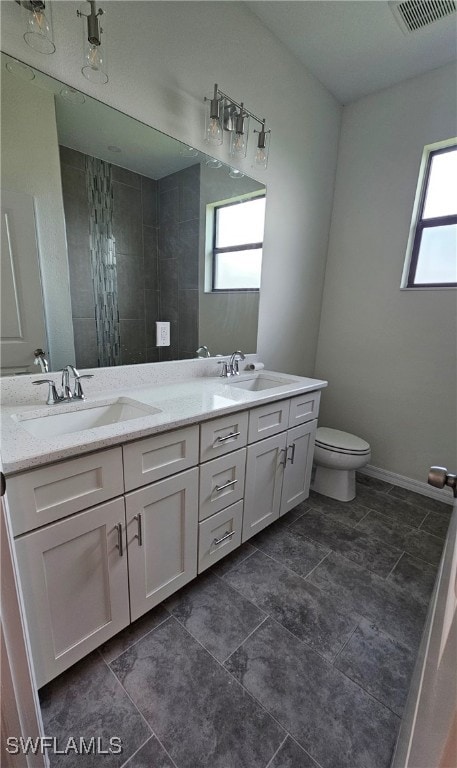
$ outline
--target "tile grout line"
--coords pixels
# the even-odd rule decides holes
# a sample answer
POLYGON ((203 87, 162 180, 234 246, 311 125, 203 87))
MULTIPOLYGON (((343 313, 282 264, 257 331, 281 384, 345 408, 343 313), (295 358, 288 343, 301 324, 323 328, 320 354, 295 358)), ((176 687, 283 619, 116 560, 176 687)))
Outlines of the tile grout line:
MULTIPOLYGON (((301 578, 304 582, 308 575, 304 576, 299 573, 267 553, 263 550, 259 549, 258 551, 263 555, 282 567, 284 568, 290 573, 301 578)), ((320 562, 328 556, 332 550, 329 550, 322 558, 320 562)), ((323 549, 322 545, 319 544, 319 547, 323 549)), ((314 566, 312 570, 318 566, 314 566)))
POLYGON ((149 738, 124 762, 120 767, 121 768, 128 768, 128 763, 137 755, 139 751, 155 737, 152 733, 149 738))
MULTIPOLYGON (((266 708, 232 673, 229 669, 214 656, 180 621, 180 620, 173 616, 176 621, 203 650, 210 655, 213 659, 232 680, 242 689, 243 693, 247 694, 254 703, 261 708, 278 727, 288 735, 292 736, 287 730, 266 708)), ((270 616, 266 617, 274 621, 270 616)))
POLYGON ((234 650, 220 663, 223 665, 230 659, 232 655, 238 651, 243 645, 260 627, 266 621, 270 618, 269 614, 265 614, 265 616, 259 624, 252 630, 234 650))
POLYGON ((365 515, 359 520, 356 523, 353 527, 353 529, 361 530, 358 528, 359 523, 363 522, 363 521, 374 511, 368 508, 367 507, 367 511, 365 515))
POLYGON ((390 577, 393 573, 395 569, 400 562, 400 561, 403 557, 403 555, 408 554, 404 551, 402 551, 398 559, 395 564, 389 572, 385 578, 385 581, 389 580, 390 577))
POLYGON ((314 757, 305 749, 299 743, 291 734, 289 734, 289 738, 303 750, 307 756, 308 756, 313 760, 316 765, 317 768, 325 768, 317 761, 318 760, 314 757))
POLYGON ((365 694, 371 698, 383 707, 390 712, 400 721, 401 721, 402 716, 396 712, 388 705, 382 701, 369 691, 360 683, 355 680, 348 674, 342 670, 337 667, 334 668, 343 675, 355 685, 365 692, 365 694))
MULTIPOLYGON (((151 736, 138 748, 134 754, 140 750, 150 739, 153 735, 157 739, 158 743, 167 755, 175 768, 179 768, 171 757, 159 738, 133 700, 109 664, 104 659, 100 651, 98 652, 104 664, 106 665, 113 676, 122 689, 125 694, 146 725, 151 734, 151 736)), ((172 616, 171 615, 158 626, 162 626, 167 621, 171 620, 172 616)))
MULTIPOLYGON (((128 650, 133 647, 146 637, 170 618, 171 613, 161 604, 169 615, 163 619, 155 626, 150 629, 143 635, 134 641, 120 652, 117 656, 113 657, 109 662, 105 659, 101 650, 102 646, 98 649, 103 657, 105 663, 110 664, 116 660, 128 650)), ((107 641, 106 645, 107 644, 111 641, 107 641)), ((113 636, 116 637, 116 635, 113 636)))
POLYGON ((331 663, 333 667, 338 658, 347 646, 360 625, 360 621, 364 618, 359 614, 360 618, 355 627, 350 634, 350 635, 343 645, 336 654, 334 658, 331 663))
MULTIPOLYGON (((309 577, 325 560, 330 554, 334 553, 334 550, 330 549, 324 556, 309 572, 303 580, 307 581, 309 577)), ((328 594, 321 589, 311 581, 308 583, 312 584, 324 594, 328 594)))
POLYGON ((265 768, 270 768, 272 764, 272 762, 282 748, 286 742, 288 737, 288 733, 286 735, 276 751, 274 753, 266 765, 265 768))
MULTIPOLYGON (((178 767, 175 762, 162 743, 158 736, 152 728, 123 685, 115 673, 111 668, 109 664, 107 665, 113 675, 132 704, 146 724, 152 735, 142 744, 140 748, 142 748, 149 741, 151 737, 155 737, 157 741, 168 757, 175 768, 179 768, 178 767)), ((172 617, 168 617, 171 619, 172 617)))

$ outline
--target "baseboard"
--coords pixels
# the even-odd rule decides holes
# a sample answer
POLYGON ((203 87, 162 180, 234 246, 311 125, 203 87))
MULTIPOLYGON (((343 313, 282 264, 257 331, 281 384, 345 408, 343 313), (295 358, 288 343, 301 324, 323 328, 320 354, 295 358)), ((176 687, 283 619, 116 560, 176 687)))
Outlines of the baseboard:
POLYGON ((398 486, 437 500, 447 504, 452 505, 454 501, 452 492, 450 488, 438 489, 431 486, 426 483, 392 472, 371 465, 367 465, 357 472, 373 477, 396 486, 398 486))

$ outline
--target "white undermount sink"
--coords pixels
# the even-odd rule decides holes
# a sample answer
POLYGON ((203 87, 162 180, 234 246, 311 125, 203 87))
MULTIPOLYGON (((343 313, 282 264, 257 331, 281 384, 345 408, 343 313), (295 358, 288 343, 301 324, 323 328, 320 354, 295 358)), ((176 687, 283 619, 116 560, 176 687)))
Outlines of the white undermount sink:
POLYGON ((291 379, 282 379, 273 377, 267 374, 260 373, 238 380, 229 380, 229 387, 235 386, 238 389, 244 389, 250 391, 260 391, 272 389, 294 383, 291 379))
POLYGON ((20 426, 34 436, 43 438, 59 436, 81 431, 94 429, 160 413, 160 409, 147 405, 126 397, 119 397, 112 400, 98 403, 89 403, 76 407, 70 402, 67 407, 74 410, 63 410, 64 405, 54 406, 59 408, 59 412, 52 412, 53 406, 49 406, 47 410, 40 413, 14 415, 13 417, 20 426))

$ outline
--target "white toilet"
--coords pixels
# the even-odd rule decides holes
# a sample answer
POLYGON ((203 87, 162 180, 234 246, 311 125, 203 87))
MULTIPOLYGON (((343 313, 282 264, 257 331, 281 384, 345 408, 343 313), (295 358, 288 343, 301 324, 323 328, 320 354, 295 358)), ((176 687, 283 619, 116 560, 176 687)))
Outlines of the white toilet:
POLYGON ((316 434, 314 456, 315 473, 311 486, 313 490, 323 495, 342 501, 350 501, 356 497, 355 471, 366 465, 371 460, 370 444, 355 435, 338 430, 324 427, 318 427, 316 434))

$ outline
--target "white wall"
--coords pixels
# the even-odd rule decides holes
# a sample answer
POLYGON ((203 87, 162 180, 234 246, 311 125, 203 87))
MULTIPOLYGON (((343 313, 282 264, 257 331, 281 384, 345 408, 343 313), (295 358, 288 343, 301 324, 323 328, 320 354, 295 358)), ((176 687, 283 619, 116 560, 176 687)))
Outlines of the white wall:
POLYGON ((457 303, 455 290, 400 291, 400 285, 422 152, 425 145, 455 136, 457 132, 456 70, 454 65, 449 65, 362 99, 344 109, 326 277, 315 375, 329 380, 330 385, 323 395, 320 423, 353 432, 368 440, 372 446, 372 465, 423 481, 431 464, 441 464, 453 471, 457 470, 456 431, 456 337, 457 303))
MULTIPOLYGON (((52 2, 56 53, 50 56, 38 55, 23 42, 20 10, 14 2, 1 2, 3 50, 203 151, 204 96, 211 94, 214 82, 261 117, 265 116, 272 131, 271 158, 267 171, 253 170, 250 159, 238 166, 267 184, 267 217, 259 323, 258 351, 271 368, 311 375, 315 358, 341 109, 333 97, 323 88, 241 2, 143 2, 106 0, 103 5, 111 82, 104 86, 93 86, 81 76, 81 22, 76 16, 77 2, 52 2)), ((217 151, 222 160, 229 162, 226 144, 217 151)))
POLYGON ((2 72, 1 82, 2 88, 1 184, 3 188, 26 193, 34 197, 37 233, 44 298, 48 341, 46 352, 50 359, 50 369, 58 369, 75 360, 69 284, 68 263, 60 171, 60 165, 53 96, 49 93, 21 80, 6 72, 2 72))

